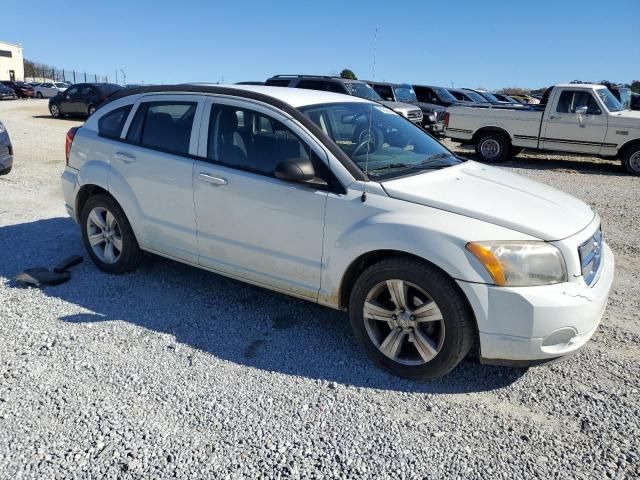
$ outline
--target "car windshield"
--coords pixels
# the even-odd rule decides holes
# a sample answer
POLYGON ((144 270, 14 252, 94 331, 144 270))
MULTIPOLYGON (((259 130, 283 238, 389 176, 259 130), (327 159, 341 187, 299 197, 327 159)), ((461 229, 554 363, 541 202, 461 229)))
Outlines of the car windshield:
POLYGON ((402 85, 393 87, 395 94, 396 100, 399 102, 417 102, 417 98, 415 93, 413 89, 410 85, 402 85))
POLYGON ((602 88, 597 90, 597 94, 610 112, 614 112, 621 111, 624 109, 622 105, 615 97, 608 88, 602 88))
POLYGON ((58 88, 67 88, 67 85, 63 83, 58 82, 54 85, 58 88))
POLYGON ((375 101, 381 101, 382 99, 375 90, 366 83, 358 82, 345 82, 344 84, 347 89, 351 95, 375 101))
POLYGON ((440 87, 434 87, 433 90, 439 99, 442 101, 455 103, 457 100, 449 91, 444 88, 440 87))
POLYGON ((489 100, 488 100, 481 95, 475 92, 476 91, 465 90, 465 94, 473 100, 474 102, 479 103, 489 103, 489 100))
POLYGON ((491 102, 495 102, 493 103, 500 102, 500 101, 496 96, 489 92, 482 92, 481 95, 491 102))
POLYGON ((370 103, 338 103, 314 105, 298 109, 321 128, 344 152, 355 164, 373 180, 381 180, 448 167, 462 162, 458 158, 424 131, 386 107, 370 103))

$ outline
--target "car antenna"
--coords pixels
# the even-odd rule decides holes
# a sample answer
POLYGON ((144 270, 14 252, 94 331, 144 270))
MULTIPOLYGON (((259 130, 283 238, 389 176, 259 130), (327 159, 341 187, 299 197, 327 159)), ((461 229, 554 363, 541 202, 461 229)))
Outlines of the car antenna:
MULTIPOLYGON (((365 174, 366 178, 361 199, 363 203, 366 201, 367 197, 366 187, 369 180, 368 175, 368 167, 370 144, 371 144, 370 140, 372 135, 372 127, 373 105, 373 95, 370 101, 370 107, 369 128, 367 133, 368 137, 365 165, 365 174)), ((376 27, 374 35, 373 52, 372 78, 372 82, 376 83, 375 82, 376 49, 378 28, 376 27)))

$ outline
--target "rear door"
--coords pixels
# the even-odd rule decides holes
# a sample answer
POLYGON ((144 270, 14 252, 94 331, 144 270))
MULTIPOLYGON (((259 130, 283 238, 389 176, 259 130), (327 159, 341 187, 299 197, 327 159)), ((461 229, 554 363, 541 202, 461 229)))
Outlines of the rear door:
POLYGON ((143 247, 164 255, 197 264, 197 252, 192 180, 193 158, 197 151, 200 119, 205 100, 198 95, 178 95, 154 95, 142 97, 135 105, 135 110, 122 134, 122 142, 115 145, 112 151, 112 165, 133 192, 139 205, 140 221, 143 231, 143 247))
POLYGON ((247 101, 217 98, 211 101, 204 115, 199 154, 202 159, 195 162, 193 184, 200 256, 199 263, 205 267, 298 296, 316 300, 320 286, 324 216, 328 190, 319 186, 289 183, 275 178, 274 169, 281 160, 308 156, 314 160, 317 174, 325 175, 328 171, 326 158, 323 151, 310 136, 286 117, 264 106, 247 101))
POLYGON ((583 89, 569 89, 557 91, 555 99, 545 112, 545 120, 542 133, 541 143, 542 149, 599 154, 606 136, 608 119, 606 112, 592 91, 583 89), (587 107, 587 115, 579 116, 575 111, 580 107, 587 107))
POLYGON ((80 90, 83 84, 79 84, 71 87, 64 92, 64 96, 62 100, 59 104, 60 112, 64 114, 73 114, 78 112, 74 108, 79 96, 80 90))

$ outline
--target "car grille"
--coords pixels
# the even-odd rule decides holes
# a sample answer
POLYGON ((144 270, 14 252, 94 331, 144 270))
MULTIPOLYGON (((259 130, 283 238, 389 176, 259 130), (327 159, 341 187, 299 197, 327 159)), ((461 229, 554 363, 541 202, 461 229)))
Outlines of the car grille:
POLYGON ((421 110, 412 110, 414 111, 409 111, 407 115, 409 119, 421 119, 423 115, 421 110))
POLYGON ((601 229, 599 228, 596 233, 578 248, 581 266, 581 270, 584 280, 589 286, 593 285, 597 281, 601 266, 603 253, 602 250, 602 243, 603 241, 601 229))
POLYGON ((437 121, 439 122, 443 122, 444 120, 445 115, 446 111, 444 110, 440 111, 437 111, 437 121))

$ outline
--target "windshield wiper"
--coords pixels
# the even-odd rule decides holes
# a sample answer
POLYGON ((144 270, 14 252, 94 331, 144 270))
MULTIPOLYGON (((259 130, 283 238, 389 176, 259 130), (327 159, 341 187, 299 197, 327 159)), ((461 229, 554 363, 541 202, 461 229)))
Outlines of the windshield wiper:
POLYGON ((452 157, 453 155, 447 152, 443 152, 435 154, 434 154, 427 157, 424 161, 419 164, 419 166, 426 166, 431 164, 436 160, 452 157))
POLYGON ((378 171, 397 168, 411 168, 414 166, 403 163, 390 163, 390 164, 383 166, 378 167, 368 170, 371 171, 378 171))

